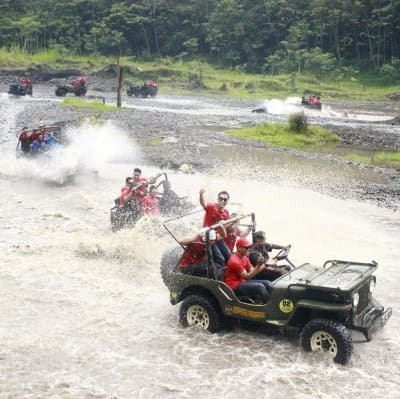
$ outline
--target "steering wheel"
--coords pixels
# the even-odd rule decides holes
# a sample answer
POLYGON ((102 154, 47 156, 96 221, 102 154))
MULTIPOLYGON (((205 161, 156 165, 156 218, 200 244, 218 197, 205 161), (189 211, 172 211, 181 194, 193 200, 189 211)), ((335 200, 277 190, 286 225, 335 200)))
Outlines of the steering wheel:
POLYGON ((276 260, 281 260, 286 259, 290 251, 291 247, 291 245, 288 245, 288 246, 282 249, 278 252, 274 258, 278 259, 276 260))

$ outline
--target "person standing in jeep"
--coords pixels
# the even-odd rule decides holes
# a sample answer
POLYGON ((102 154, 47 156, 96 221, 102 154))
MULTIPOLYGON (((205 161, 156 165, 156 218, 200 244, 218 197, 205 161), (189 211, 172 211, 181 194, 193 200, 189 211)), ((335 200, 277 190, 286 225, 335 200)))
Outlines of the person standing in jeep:
MULTIPOLYGON (((224 220, 228 220, 230 217, 229 212, 226 208, 226 205, 229 199, 229 193, 226 191, 222 191, 218 193, 217 199, 217 203, 207 203, 204 196, 205 190, 206 189, 202 188, 199 193, 199 201, 205 212, 203 220, 203 227, 209 227, 214 225, 224 220)), ((212 247, 213 255, 214 258, 219 264, 224 265, 227 263, 232 254, 225 241, 221 240, 215 243, 212 247)))

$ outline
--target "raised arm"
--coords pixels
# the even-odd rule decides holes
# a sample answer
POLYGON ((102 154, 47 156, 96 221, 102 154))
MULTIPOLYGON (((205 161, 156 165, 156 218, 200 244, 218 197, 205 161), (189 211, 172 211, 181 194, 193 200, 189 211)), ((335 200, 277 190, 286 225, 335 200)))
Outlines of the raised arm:
POLYGON ((207 206, 204 196, 205 190, 203 187, 201 190, 200 188, 199 195, 199 201, 201 206, 205 209, 206 209, 206 204, 207 206))

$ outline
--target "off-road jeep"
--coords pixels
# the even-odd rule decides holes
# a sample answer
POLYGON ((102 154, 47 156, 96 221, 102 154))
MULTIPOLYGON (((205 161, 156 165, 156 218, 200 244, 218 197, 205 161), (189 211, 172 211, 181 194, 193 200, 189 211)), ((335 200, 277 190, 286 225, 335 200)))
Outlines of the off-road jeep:
MULTIPOLYGON (((206 258, 207 278, 185 274, 177 267, 184 248, 175 247, 166 251, 161 259, 161 275, 170 292, 170 302, 174 305, 180 303, 180 322, 184 327, 197 325, 211 332, 216 332, 223 328, 225 319, 241 319, 300 332, 300 343, 305 351, 321 351, 329 353, 337 363, 344 364, 349 361, 353 348, 352 338, 350 330, 358 330, 369 341, 373 332, 384 325, 392 313, 391 307, 385 310, 371 295, 376 283, 376 278, 373 274, 378 265, 375 261, 368 263, 340 260, 328 260, 321 267, 307 263, 296 267, 271 283, 268 302, 263 304, 254 304, 249 298, 237 297, 230 287, 224 283, 223 271, 217 270, 213 262, 209 243, 207 238, 207 254, 206 258)), ((290 246, 277 255, 278 259, 285 259, 292 264, 288 259, 290 246)), ((250 217, 254 226, 254 214, 226 221, 242 220, 250 217)), ((168 225, 171 220, 163 225, 178 242, 168 225)))

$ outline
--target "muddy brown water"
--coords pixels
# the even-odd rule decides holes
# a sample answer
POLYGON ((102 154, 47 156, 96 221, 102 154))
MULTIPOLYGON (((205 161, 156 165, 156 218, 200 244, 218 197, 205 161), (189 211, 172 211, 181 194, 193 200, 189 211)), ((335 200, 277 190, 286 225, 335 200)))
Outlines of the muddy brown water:
POLYGON ((0 160, 0 248, 2 253, 0 270, 1 316, 0 339, 0 391, 3 398, 209 398, 385 398, 397 399, 399 386, 400 346, 397 337, 400 321, 397 305, 399 301, 400 218, 398 212, 349 196, 345 198, 316 188, 331 181, 340 190, 361 180, 373 184, 383 182, 386 177, 368 169, 316 159, 236 145, 220 140, 200 142, 199 131, 209 132, 216 126, 233 124, 250 117, 236 104, 208 100, 161 97, 156 100, 160 110, 137 110, 153 103, 132 99, 125 100, 143 122, 122 128, 118 121, 110 121, 101 126, 86 125, 68 130, 70 145, 54 159, 38 160, 15 159, 15 137, 12 133, 26 115, 36 115, 46 109, 48 119, 58 115, 69 119, 69 111, 58 111, 50 92, 47 103, 36 97, 17 100, 0 95, 2 138, 0 160), (233 201, 242 203, 244 211, 255 211, 259 229, 264 229, 273 243, 292 244, 291 260, 297 264, 308 262, 322 264, 326 259, 378 260, 376 298, 386 306, 393 306, 394 314, 386 326, 368 343, 356 343, 350 365, 343 367, 318 354, 310 355, 301 351, 296 337, 242 329, 212 335, 196 329, 182 329, 178 322, 178 307, 170 306, 168 293, 159 276, 159 263, 163 250, 175 243, 161 225, 162 220, 142 219, 136 228, 110 233, 109 210, 125 178, 135 166, 141 166, 145 175, 149 176, 159 171, 141 134, 145 130, 154 141, 156 124, 148 121, 151 116, 169 129, 166 146, 171 145, 171 154, 184 147, 193 160, 200 158, 208 168, 186 173, 174 170, 166 170, 176 192, 197 204, 199 188, 206 187, 206 198, 213 200, 220 189, 228 189, 233 201), (189 130, 190 108, 195 108, 193 128, 189 130), (67 174, 75 174, 73 182, 61 184, 67 174), (180 108, 185 109, 185 117, 180 117, 180 108))

